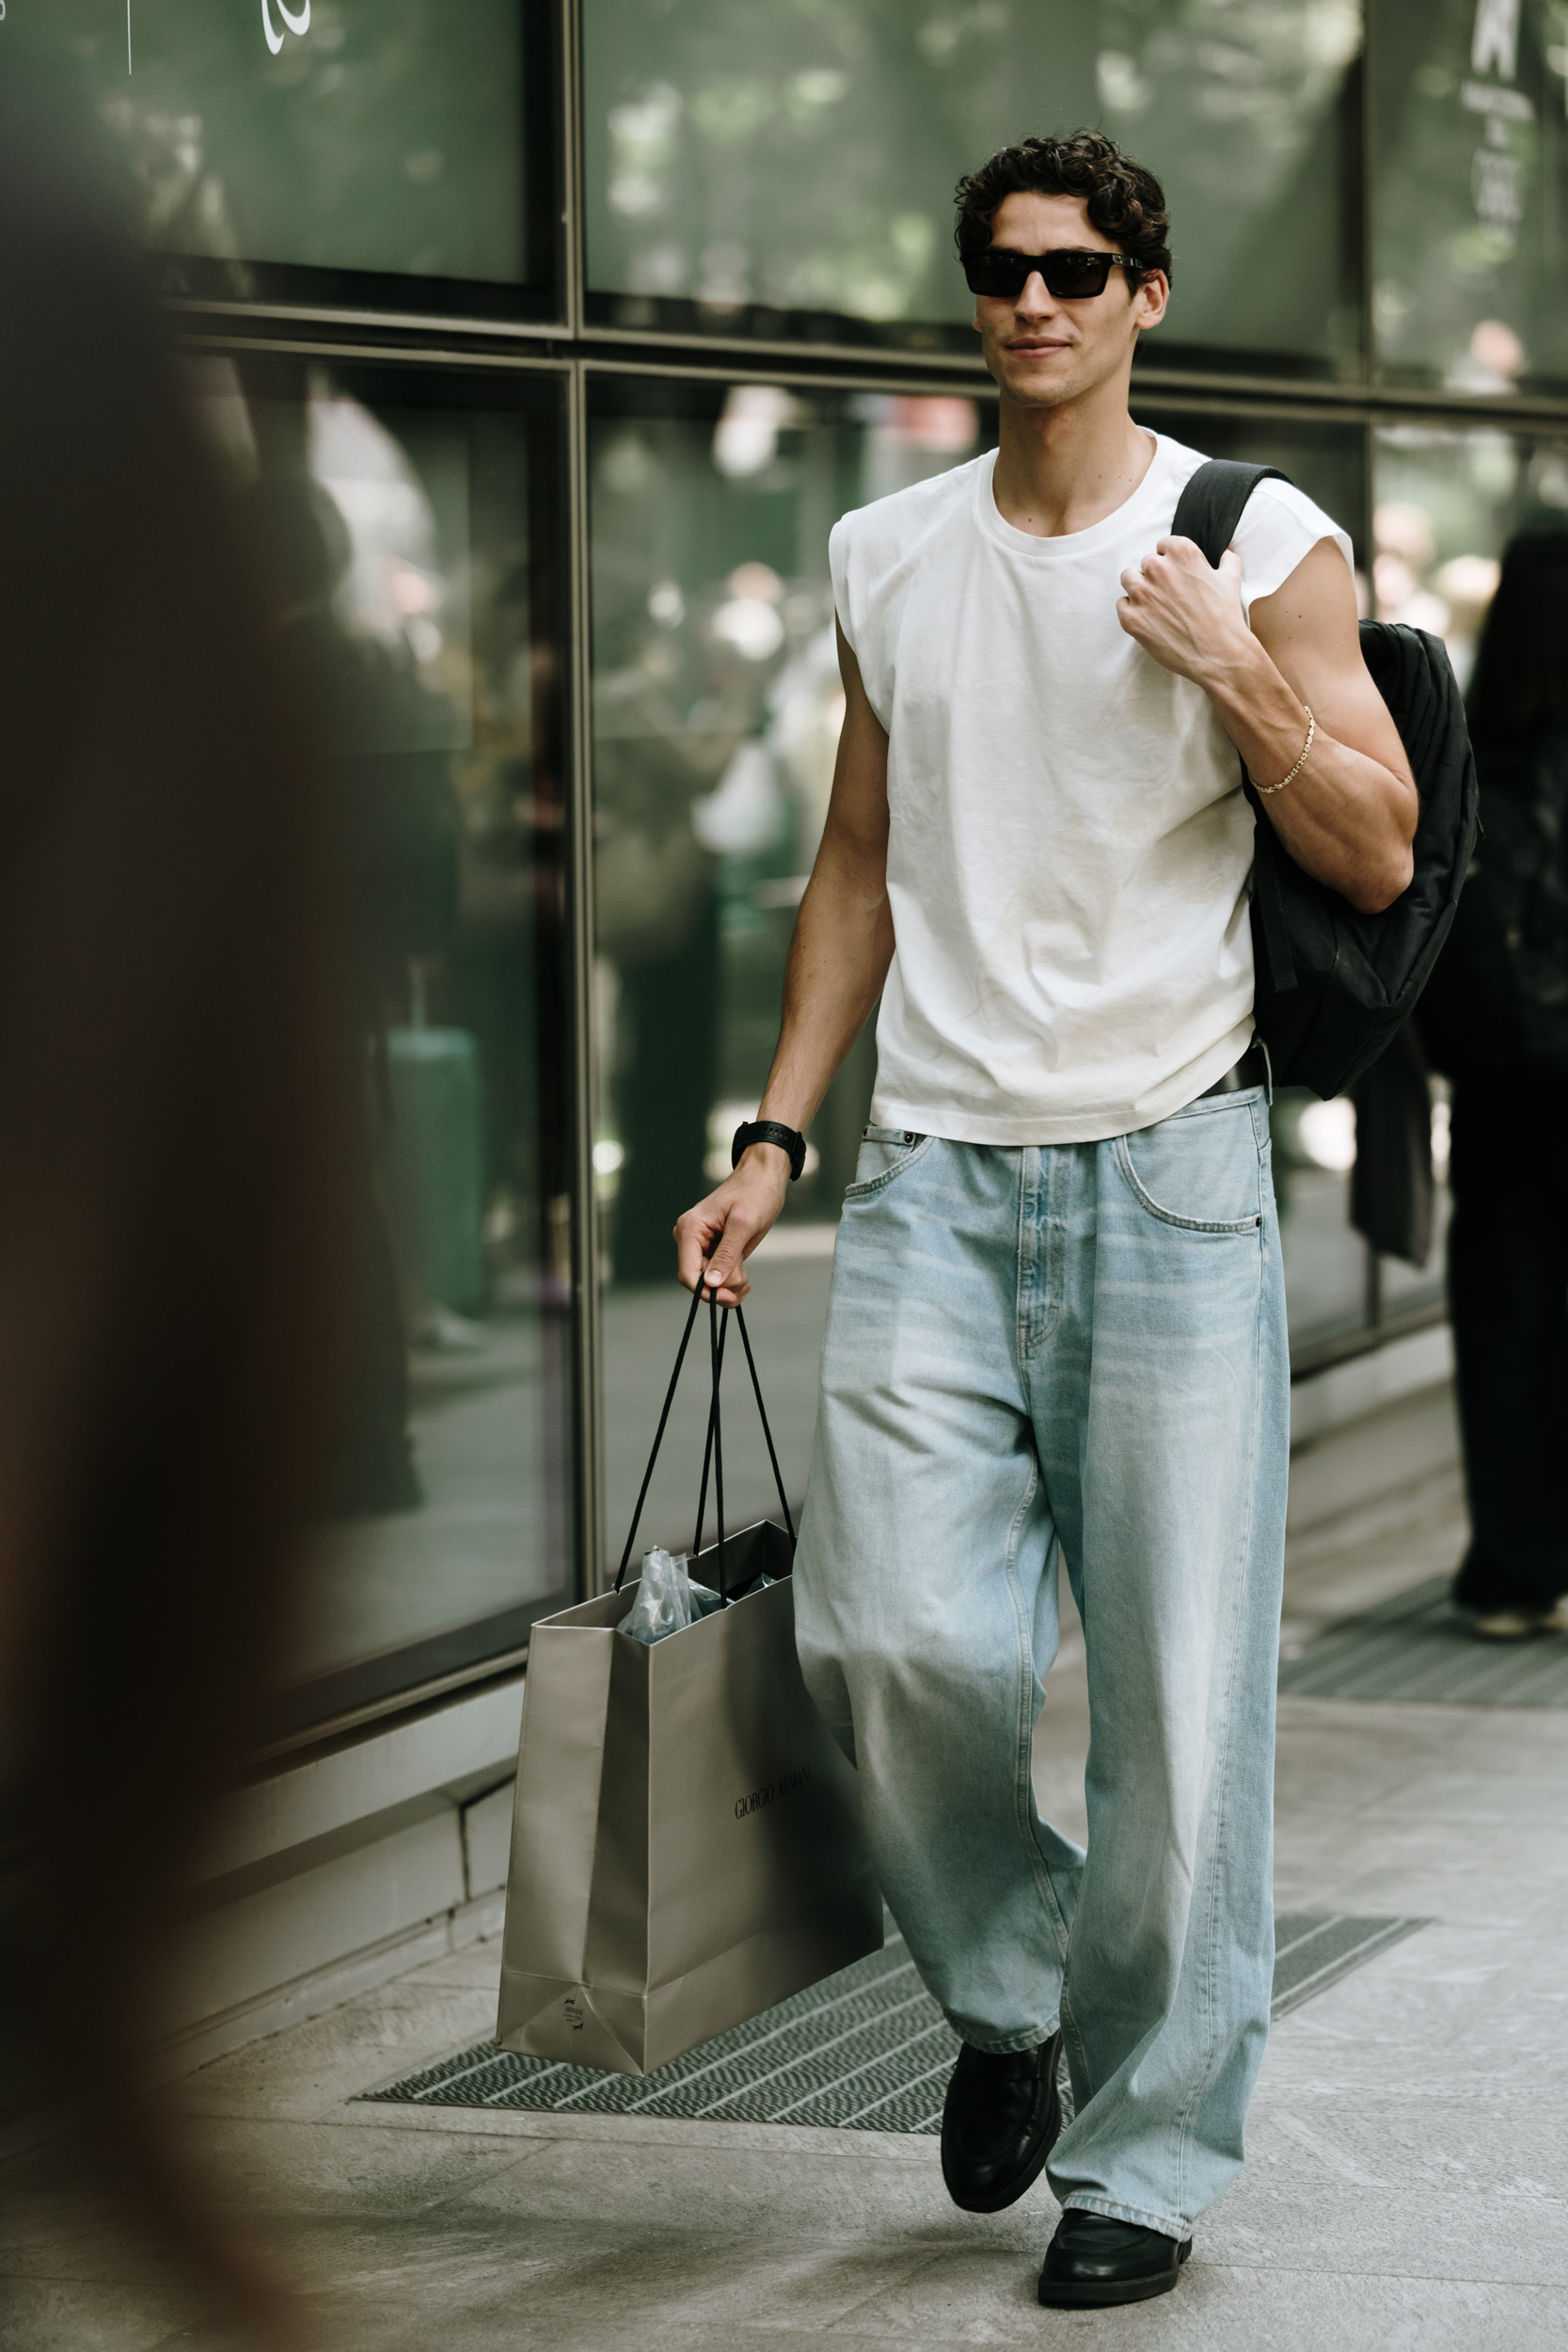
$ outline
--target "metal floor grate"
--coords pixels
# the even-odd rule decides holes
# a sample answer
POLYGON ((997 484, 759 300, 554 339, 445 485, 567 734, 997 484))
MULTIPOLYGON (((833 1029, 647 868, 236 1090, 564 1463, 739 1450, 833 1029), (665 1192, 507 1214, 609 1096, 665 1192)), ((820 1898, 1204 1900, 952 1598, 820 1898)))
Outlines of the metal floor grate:
POLYGON ((1362 1614, 1314 1636, 1295 1658, 1281 1662, 1278 1687, 1283 1693, 1353 1699, 1460 1704, 1513 1708, 1568 1708, 1568 1640, 1560 1635, 1500 1645, 1477 1639, 1449 1599, 1449 1579, 1429 1580, 1362 1614))
MULTIPOLYGON (((901 1937, 892 1928, 884 1949, 644 2077, 611 2074, 477 2045, 362 2095, 371 2101, 500 2110, 644 2114, 692 2120, 720 2119, 933 2134, 939 2130, 945 2088, 960 2042, 921 1983, 901 1937)), ((1289 1915, 1277 1917, 1274 2015, 1285 2014, 1424 1923, 1420 1920, 1289 1915)))
POLYGON ((1420 1917, 1363 1918, 1341 1915, 1275 1915, 1275 1953, 1271 2016, 1277 2020, 1427 1923, 1420 1917))

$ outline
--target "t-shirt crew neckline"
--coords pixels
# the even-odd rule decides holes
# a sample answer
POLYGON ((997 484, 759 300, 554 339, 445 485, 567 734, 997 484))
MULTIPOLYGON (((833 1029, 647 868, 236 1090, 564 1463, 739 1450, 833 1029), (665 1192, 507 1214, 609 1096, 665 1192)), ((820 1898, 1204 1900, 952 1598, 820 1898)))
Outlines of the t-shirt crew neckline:
POLYGON ((974 511, 982 532, 1005 551, 1033 562, 1047 564, 1071 560, 1095 551, 1124 533, 1130 523, 1137 522, 1143 507, 1160 504, 1166 449, 1162 437, 1143 427, 1153 445, 1153 455, 1141 482, 1124 501, 1098 522, 1080 532, 1044 536, 1021 531, 1002 517, 994 497, 994 475, 999 451, 993 449, 978 463, 974 479, 974 511))

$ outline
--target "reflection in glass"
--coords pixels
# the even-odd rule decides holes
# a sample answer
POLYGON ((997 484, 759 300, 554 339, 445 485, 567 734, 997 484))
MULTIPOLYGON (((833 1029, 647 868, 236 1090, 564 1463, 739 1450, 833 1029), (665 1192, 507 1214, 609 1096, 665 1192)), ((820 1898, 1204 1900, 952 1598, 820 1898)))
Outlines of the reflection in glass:
MULTIPOLYGON (((755 1112, 777 1036, 784 965, 796 909, 824 822, 843 708, 827 568, 827 535, 840 513, 963 461, 989 440, 993 412, 964 399, 848 394, 808 398, 776 388, 611 383, 598 384, 591 437, 599 1063, 607 1077, 594 1153, 611 1289, 605 1307, 609 1538, 617 1557, 681 1322, 671 1227, 727 1169, 733 1127, 755 1112)), ((834 1226, 869 1104, 875 1047, 869 1025, 812 1124, 807 1168, 753 1265, 755 1339, 786 1477, 797 1500, 803 1490, 834 1226)), ((705 1406, 694 1373, 667 1441, 643 1534, 690 1544, 705 1406)), ((736 1520, 762 1515, 771 1490, 766 1456, 737 1389, 726 1486, 736 1520)))
POLYGON ((1502 547, 1515 530, 1544 523, 1560 530, 1568 514, 1568 441, 1559 437, 1512 434, 1495 427, 1458 432, 1447 427, 1407 424, 1385 428, 1377 434, 1374 582, 1378 617, 1402 621, 1443 637, 1463 686, 1467 682, 1481 622, 1496 587, 1502 547))
POLYGON ((1505 394, 1527 383, 1568 377, 1568 318, 1560 299, 1568 170, 1568 31, 1556 0, 1382 0, 1377 16, 1374 144, 1376 166, 1374 301, 1378 353, 1386 365, 1469 395, 1505 394))
POLYGON ((1286 1281, 1290 1337, 1293 1355, 1353 1334, 1368 1324, 1373 1303, 1365 1244, 1350 1224, 1351 1175, 1355 1154, 1354 1112, 1348 1098, 1325 1103, 1301 1089, 1278 1089, 1271 1112, 1272 1162, 1286 1281))
POLYGON ((561 786, 555 630, 555 389, 518 382, 513 406, 467 410, 446 385, 246 360, 208 364, 201 378, 207 414, 232 461, 274 579, 278 628, 301 661, 328 730, 352 892, 363 1085, 354 1327, 339 1444, 292 1663, 306 1720, 358 1704, 521 1640, 529 1617, 567 1581, 563 1388, 569 1189, 561 1094, 561 786))
POLYGON ((136 182, 151 240, 167 252, 231 264, 224 291, 253 292, 251 262, 515 284, 530 275, 523 141, 523 28, 515 0, 465 0, 461 8, 435 10, 413 0, 320 0, 283 11, 274 0, 214 8, 209 0, 132 0, 118 11, 101 0, 15 0, 0 27, 0 55, 18 37, 58 47, 83 74, 103 119, 122 147, 136 182))
POLYGON ((1358 292, 1345 222, 1361 14, 1352 0, 990 0, 986 7, 847 0, 830 9, 762 0, 587 0, 584 12, 589 278, 598 317, 623 324, 968 346, 972 307, 951 253, 952 185, 1006 140, 1098 124, 1161 175, 1173 211, 1176 305, 1153 350, 1184 343, 1333 363, 1358 347, 1358 292))

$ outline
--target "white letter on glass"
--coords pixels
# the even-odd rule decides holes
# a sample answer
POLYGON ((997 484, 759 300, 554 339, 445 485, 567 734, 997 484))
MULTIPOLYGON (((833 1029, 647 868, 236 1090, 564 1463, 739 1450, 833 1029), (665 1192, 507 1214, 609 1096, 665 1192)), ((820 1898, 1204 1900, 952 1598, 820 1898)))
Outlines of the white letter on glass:
MULTIPOLYGON (((288 30, 301 36, 309 31, 310 22, 310 0, 304 0, 304 5, 297 13, 291 11, 285 0, 277 0, 278 13, 288 30)), ((275 56, 282 49, 284 35, 274 27, 271 11, 272 0, 262 0, 263 29, 269 50, 275 56)))
POLYGON ((1478 0, 1472 43, 1471 61, 1473 72, 1482 73, 1495 65, 1502 80, 1512 83, 1516 77, 1517 46, 1520 0, 1478 0))

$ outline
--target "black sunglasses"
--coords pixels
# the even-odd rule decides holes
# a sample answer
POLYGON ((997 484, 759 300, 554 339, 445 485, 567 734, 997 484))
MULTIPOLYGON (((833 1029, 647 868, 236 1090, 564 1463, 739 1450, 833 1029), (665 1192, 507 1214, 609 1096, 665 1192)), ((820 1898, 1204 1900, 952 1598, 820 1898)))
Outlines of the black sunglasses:
POLYGON ((1132 258, 1097 250, 1056 249, 1033 255, 992 246, 964 258, 963 266, 968 287, 978 295, 1014 299, 1022 294, 1030 275, 1037 270, 1053 298, 1096 298, 1104 292, 1113 266, 1142 274, 1140 264, 1132 258))

